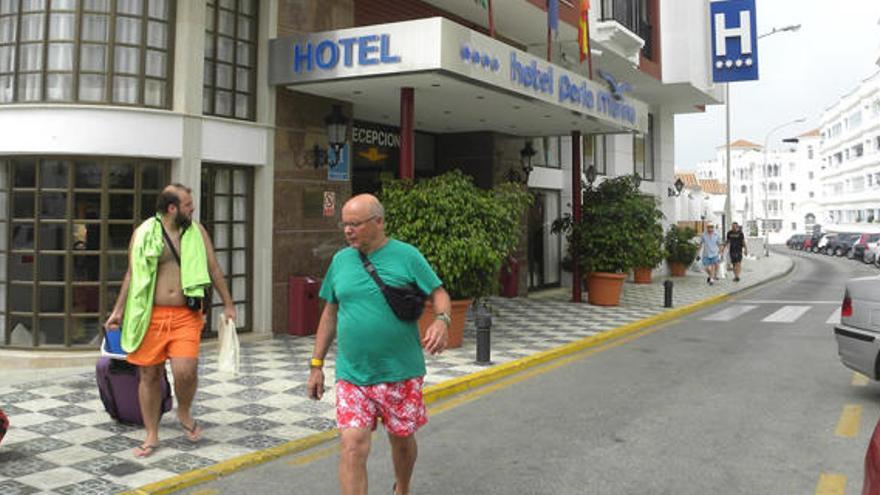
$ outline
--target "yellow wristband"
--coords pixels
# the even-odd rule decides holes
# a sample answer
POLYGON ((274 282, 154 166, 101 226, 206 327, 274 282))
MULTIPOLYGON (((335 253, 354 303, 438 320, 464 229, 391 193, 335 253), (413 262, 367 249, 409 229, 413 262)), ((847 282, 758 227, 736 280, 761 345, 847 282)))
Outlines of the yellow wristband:
POLYGON ((311 358, 310 363, 310 367, 315 368, 322 368, 324 363, 323 359, 313 358, 311 358))

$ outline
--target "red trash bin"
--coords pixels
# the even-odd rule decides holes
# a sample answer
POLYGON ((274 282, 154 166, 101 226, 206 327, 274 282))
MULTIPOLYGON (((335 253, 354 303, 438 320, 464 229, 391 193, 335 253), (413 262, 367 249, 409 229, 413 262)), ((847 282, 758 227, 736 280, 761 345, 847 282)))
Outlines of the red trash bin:
POLYGON ((502 265, 500 276, 500 288, 501 296, 511 298, 518 296, 518 288, 519 268, 518 261, 514 256, 509 256, 502 265))
POLYGON ((288 293, 289 297, 288 322, 288 334, 302 336, 316 334, 319 318, 319 304, 318 297, 320 286, 320 278, 305 276, 290 276, 289 281, 289 288, 288 293))

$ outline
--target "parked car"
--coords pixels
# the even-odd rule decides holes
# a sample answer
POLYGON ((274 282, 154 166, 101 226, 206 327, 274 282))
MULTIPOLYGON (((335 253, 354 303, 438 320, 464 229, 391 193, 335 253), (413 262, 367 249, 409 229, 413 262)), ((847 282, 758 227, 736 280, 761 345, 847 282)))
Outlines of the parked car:
POLYGON ((861 238, 854 244, 848 255, 851 259, 855 259, 864 261, 866 253, 868 252, 868 245, 871 243, 877 243, 880 239, 880 233, 872 233, 870 234, 862 234, 861 238))
POLYGON ((852 248, 855 243, 862 237, 862 233, 842 233, 837 236, 834 242, 830 242, 826 249, 826 254, 837 256, 846 256, 852 248))
POLYGON ((817 241, 812 244, 812 251, 815 253, 826 253, 826 249, 829 242, 833 241, 836 237, 836 234, 829 234, 825 233, 820 236, 817 241))
POLYGON ((864 262, 869 264, 877 262, 878 258, 878 254, 880 254, 880 239, 876 242, 871 242, 867 243, 863 258, 864 262))
POLYGON ((806 238, 803 243, 801 248, 802 250, 812 252, 813 250, 813 246, 815 246, 821 236, 821 234, 817 235, 814 235, 806 238))
POLYGON ((786 245, 791 249, 802 249, 804 241, 809 237, 805 234, 794 234, 786 241, 786 245))
POLYGON ((841 307, 840 323, 835 325, 834 330, 839 356, 844 365, 876 381, 880 375, 880 360, 880 320, 876 316, 880 311, 880 277, 873 276, 851 279, 846 282, 844 295, 841 307))
POLYGON ((880 495, 880 420, 878 420, 868 445, 865 458, 862 495, 880 495))

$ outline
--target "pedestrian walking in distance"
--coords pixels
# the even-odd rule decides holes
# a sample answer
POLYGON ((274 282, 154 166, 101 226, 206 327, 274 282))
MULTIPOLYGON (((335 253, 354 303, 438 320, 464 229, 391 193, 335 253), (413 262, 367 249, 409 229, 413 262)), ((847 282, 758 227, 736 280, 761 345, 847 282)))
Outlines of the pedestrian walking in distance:
POLYGON ((700 239, 702 264, 708 276, 707 281, 708 285, 713 285, 713 280, 717 279, 717 271, 720 260, 721 248, 721 243, 718 235, 715 231, 714 225, 709 224, 700 239))
POLYGON ((157 198, 156 216, 146 220, 135 231, 129 244, 129 264, 115 305, 105 324, 105 328, 121 328, 122 347, 128 353, 127 361, 141 368, 138 395, 146 433, 145 441, 133 451, 136 457, 150 457, 159 446, 159 420, 165 362, 170 359, 179 421, 189 441, 196 442, 201 438, 201 428, 190 412, 197 385, 197 369, 200 338, 204 323, 203 311, 210 302, 205 299, 205 289, 212 283, 222 297, 225 318, 235 321, 236 310, 207 232, 202 225, 192 219, 194 208, 191 189, 181 184, 173 184, 164 188, 157 198))
POLYGON ((320 290, 320 297, 326 301, 317 331, 307 387, 310 399, 320 400, 324 392, 323 361, 331 344, 337 337, 336 372, 336 413, 341 442, 341 449, 338 473, 342 495, 367 494, 367 459, 371 445, 371 434, 381 419, 389 438, 395 475, 395 482, 387 481, 396 495, 407 495, 417 456, 415 432, 428 421, 422 391, 425 368, 424 352, 437 355, 447 347, 451 305, 450 299, 441 282, 421 253, 412 245, 385 236, 385 211, 376 197, 364 194, 352 198, 343 206, 341 226, 348 246, 335 254, 320 290), (433 302, 435 317, 421 342, 416 320, 402 320, 378 286, 381 281, 388 287, 401 288, 413 284, 433 302), (375 280, 369 269, 373 267, 380 280, 375 280))
POLYGON ((743 255, 749 253, 745 241, 745 236, 737 222, 731 223, 731 230, 727 232, 726 241, 723 248, 727 249, 734 272, 734 282, 740 282, 741 267, 743 255))

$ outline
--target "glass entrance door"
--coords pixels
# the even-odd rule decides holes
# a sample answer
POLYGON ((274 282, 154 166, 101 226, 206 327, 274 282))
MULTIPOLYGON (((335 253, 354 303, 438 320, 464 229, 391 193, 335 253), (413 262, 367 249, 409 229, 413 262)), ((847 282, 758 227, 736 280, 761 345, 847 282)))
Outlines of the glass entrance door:
POLYGON ((528 284, 530 290, 559 285, 560 281, 560 254, 561 246, 559 236, 550 232, 550 227, 552 223, 559 215, 560 192, 553 190, 540 190, 532 189, 535 199, 530 207, 528 217, 528 284))

